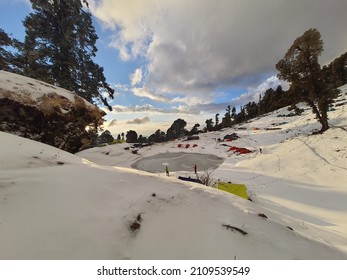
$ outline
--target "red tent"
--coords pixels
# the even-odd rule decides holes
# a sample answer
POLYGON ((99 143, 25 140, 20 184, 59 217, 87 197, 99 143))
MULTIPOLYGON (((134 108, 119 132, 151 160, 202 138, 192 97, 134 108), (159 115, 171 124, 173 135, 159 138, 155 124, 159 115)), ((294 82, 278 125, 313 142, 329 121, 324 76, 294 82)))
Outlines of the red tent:
POLYGON ((242 148, 233 146, 227 151, 234 151, 239 154, 244 154, 251 153, 253 152, 245 148, 242 148))

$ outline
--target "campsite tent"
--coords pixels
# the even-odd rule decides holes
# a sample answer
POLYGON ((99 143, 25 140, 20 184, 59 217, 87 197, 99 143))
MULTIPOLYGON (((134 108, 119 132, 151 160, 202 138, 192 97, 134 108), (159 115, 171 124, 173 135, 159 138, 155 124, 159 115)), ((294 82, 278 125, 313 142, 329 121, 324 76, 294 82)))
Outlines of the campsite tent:
POLYGON ((228 192, 246 199, 248 199, 247 190, 246 186, 242 184, 235 184, 228 182, 229 183, 223 182, 218 182, 218 189, 228 192))
POLYGON ((201 180, 188 177, 179 176, 178 179, 185 181, 193 182, 196 183, 203 184, 203 182, 201 180))
POLYGON ((228 151, 233 151, 239 154, 244 154, 251 153, 253 152, 245 148, 233 146, 231 146, 228 151))

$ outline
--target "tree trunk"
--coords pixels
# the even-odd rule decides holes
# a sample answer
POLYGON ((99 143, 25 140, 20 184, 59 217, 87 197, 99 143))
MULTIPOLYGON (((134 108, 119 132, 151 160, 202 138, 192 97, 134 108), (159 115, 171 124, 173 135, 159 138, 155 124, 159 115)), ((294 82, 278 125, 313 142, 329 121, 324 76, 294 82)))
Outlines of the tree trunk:
POLYGON ((326 118, 322 118, 322 121, 320 121, 322 125, 322 127, 320 131, 322 133, 329 129, 329 127, 328 120, 326 118))
POLYGON ((305 102, 311 107, 313 112, 316 116, 318 120, 321 124, 322 126, 320 132, 321 133, 329 129, 329 126, 327 117, 324 117, 325 114, 321 114, 321 113, 317 107, 311 99, 307 98, 305 98, 305 102))

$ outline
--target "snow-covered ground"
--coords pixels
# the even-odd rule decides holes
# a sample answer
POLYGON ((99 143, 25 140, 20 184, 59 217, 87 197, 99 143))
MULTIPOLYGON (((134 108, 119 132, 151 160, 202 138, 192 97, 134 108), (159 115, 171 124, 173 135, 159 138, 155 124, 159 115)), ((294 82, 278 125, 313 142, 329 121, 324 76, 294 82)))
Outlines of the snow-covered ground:
MULTIPOLYGON (((289 113, 285 108, 232 129, 202 134, 199 140, 186 142, 181 139, 140 149, 137 155, 125 149, 130 144, 120 144, 86 150, 73 155, 42 144, 12 135, 0 132, 0 259, 338 259, 347 259, 347 130, 346 104, 329 113, 332 128, 322 135, 311 136, 312 131, 320 127, 308 107, 301 116, 289 117, 276 117, 289 113), (169 177, 165 175, 163 158, 158 155, 158 164, 164 168, 152 173, 134 169, 137 161, 159 154, 182 152, 214 155, 223 158, 224 162, 216 170, 209 170, 213 179, 245 184, 252 202, 214 188, 177 180, 178 175, 194 176, 193 169, 171 172, 169 177), (244 155, 236 155, 225 145, 249 148, 253 153, 244 155), (232 142, 217 142, 219 138, 235 131, 241 138, 232 142), (185 143, 191 143, 186 150, 185 143)), ((347 86, 335 104, 340 104, 346 101, 347 86)), ((198 170, 200 174, 207 172, 199 169, 199 160, 197 159, 198 170)))
POLYGON ((78 99, 83 102, 87 106, 94 108, 95 106, 83 99, 78 96, 77 94, 67 90, 44 82, 17 74, 1 70, 0 71, 0 94, 9 98, 13 100, 19 101, 23 104, 31 106, 38 105, 42 102, 42 98, 50 94, 56 94, 68 100, 73 103, 78 99))

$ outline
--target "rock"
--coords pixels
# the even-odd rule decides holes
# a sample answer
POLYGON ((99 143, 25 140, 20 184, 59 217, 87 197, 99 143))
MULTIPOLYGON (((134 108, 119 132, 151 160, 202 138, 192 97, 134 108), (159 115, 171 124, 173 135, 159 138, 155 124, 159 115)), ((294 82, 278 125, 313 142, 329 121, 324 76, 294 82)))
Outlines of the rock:
POLYGON ((103 123, 104 112, 72 92, 48 84, 43 82, 16 74, 4 71, 0 71, 0 130, 45 143, 67 151, 74 153, 90 146, 97 130, 97 127, 103 123))

